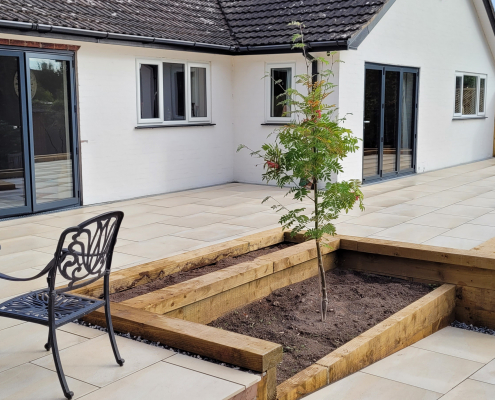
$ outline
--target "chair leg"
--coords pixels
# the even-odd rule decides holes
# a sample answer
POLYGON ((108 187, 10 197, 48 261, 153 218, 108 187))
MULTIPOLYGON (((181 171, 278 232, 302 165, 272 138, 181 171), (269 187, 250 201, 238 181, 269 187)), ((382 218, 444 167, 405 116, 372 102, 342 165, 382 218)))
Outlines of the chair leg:
POLYGON ((113 327, 111 316, 110 307, 109 301, 107 301, 105 305, 105 311, 106 323, 108 332, 110 339, 111 344, 116 361, 122 367, 125 361, 120 355, 117 345, 114 332, 113 327))
POLYGON ((50 334, 49 343, 51 343, 53 357, 57 373, 65 397, 70 400, 73 397, 74 393, 70 391, 64 374, 60 358, 59 353, 56 335, 56 329, 50 329, 50 334))
POLYGON ((51 351, 50 350, 52 346, 51 341, 51 328, 49 328, 47 343, 44 346, 47 351, 51 351))

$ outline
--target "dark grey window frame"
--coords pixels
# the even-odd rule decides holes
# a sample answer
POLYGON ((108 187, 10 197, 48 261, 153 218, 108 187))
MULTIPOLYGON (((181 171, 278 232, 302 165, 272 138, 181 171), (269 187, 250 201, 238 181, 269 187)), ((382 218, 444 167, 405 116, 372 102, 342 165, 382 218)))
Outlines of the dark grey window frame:
POLYGON ((25 176, 25 188, 26 204, 20 207, 0 209, 0 218, 10 217, 53 210, 67 207, 81 205, 81 200, 79 150, 79 136, 77 120, 77 101, 75 67, 75 54, 71 51, 54 51, 46 50, 39 51, 32 48, 8 46, 0 46, 0 55, 18 57, 19 63, 19 88, 21 101, 23 148, 24 155, 23 160, 25 176), (70 97, 69 114, 71 131, 72 171, 72 177, 74 194, 73 198, 40 204, 33 201, 35 194, 34 157, 33 121, 32 120, 30 90, 30 76, 27 72, 29 58, 49 58, 69 62, 69 83, 70 97))
MULTIPOLYGON (((416 173, 417 155, 417 147, 419 98, 420 72, 419 68, 407 67, 373 63, 365 63, 364 75, 366 76, 366 70, 371 69, 383 71, 382 78, 382 87, 381 100, 382 108, 380 124, 380 137, 379 160, 379 173, 373 176, 366 177, 362 176, 362 180, 363 184, 374 183, 416 173), (383 165, 383 150, 384 146, 383 142, 384 130, 384 115, 385 93, 385 81, 384 76, 387 71, 393 71, 400 72, 400 93, 402 93, 403 77, 404 71, 417 74, 416 91, 415 112, 414 121, 415 121, 413 137, 414 141, 413 148, 413 167, 403 170, 400 169, 400 161, 401 135, 398 136, 397 147, 397 171, 384 174, 382 173, 383 165)), ((400 100, 399 105, 399 126, 402 126, 402 103, 400 100)), ((365 98, 363 101, 363 113, 365 109, 365 98)), ((362 152, 362 160, 364 160, 364 146, 362 152)), ((364 126, 364 113, 363 115, 363 128, 364 126)), ((365 80, 365 89, 366 87, 366 78, 365 80)), ((364 128, 363 133, 364 136, 364 128)))

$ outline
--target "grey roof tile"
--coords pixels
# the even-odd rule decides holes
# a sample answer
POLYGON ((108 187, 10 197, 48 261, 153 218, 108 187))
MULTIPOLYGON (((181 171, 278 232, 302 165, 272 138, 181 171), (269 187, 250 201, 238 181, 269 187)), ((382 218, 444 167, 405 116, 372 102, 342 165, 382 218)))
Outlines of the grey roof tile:
POLYGON ((0 0, 0 20, 17 21, 131 35, 197 42, 230 46, 249 46, 290 43, 290 38, 296 28, 287 26, 292 20, 305 23, 305 41, 326 41, 347 39, 355 34, 377 14, 388 0, 0 0))

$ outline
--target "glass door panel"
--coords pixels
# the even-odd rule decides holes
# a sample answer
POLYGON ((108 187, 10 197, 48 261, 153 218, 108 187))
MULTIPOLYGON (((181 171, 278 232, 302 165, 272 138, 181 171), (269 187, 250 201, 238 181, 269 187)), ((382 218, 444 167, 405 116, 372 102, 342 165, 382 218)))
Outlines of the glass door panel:
POLYGON ((417 106, 419 71, 413 68, 390 66, 385 66, 371 63, 366 65, 365 82, 363 153, 363 181, 371 181, 389 177, 394 177, 404 173, 414 172, 416 152, 417 106))
POLYGON ((376 176, 380 173, 380 146, 381 126, 382 80, 382 70, 374 69, 366 69, 365 96, 364 132, 364 138, 363 143, 364 147, 363 166, 363 177, 366 178, 376 176))
POLYGON ((408 72, 403 72, 402 89, 401 135, 400 166, 400 170, 412 169, 414 165, 413 155, 414 147, 413 148, 416 122, 415 108, 416 98, 416 73, 408 72))
POLYGON ((0 51, 0 216, 4 216, 26 212, 25 208, 30 206, 30 196, 29 183, 29 175, 26 171, 26 152, 23 127, 23 90, 24 86, 22 82, 22 60, 19 56, 3 55, 0 51))
POLYGON ((75 198, 74 181, 74 162, 72 136, 70 76, 70 64, 68 60, 30 57, 28 60, 31 104, 30 110, 32 142, 32 151, 34 171, 34 205, 40 205, 39 209, 44 208, 52 208, 46 203, 53 203, 75 198))
POLYGON ((383 174, 392 173, 397 171, 397 150, 399 123, 400 75, 400 71, 386 71, 385 76, 385 95, 384 118, 383 147, 383 163, 382 172, 383 174))

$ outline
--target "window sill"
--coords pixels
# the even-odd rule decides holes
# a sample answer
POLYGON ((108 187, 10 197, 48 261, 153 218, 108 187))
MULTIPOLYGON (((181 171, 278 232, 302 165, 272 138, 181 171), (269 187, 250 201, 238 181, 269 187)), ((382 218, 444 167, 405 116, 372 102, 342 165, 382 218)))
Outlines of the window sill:
POLYGON ((454 117, 453 120, 470 120, 477 119, 479 120, 484 119, 488 119, 488 117, 486 116, 467 116, 463 117, 454 117))
POLYGON ((213 123, 195 123, 193 124, 181 124, 161 125, 140 125, 135 127, 135 129, 147 129, 166 128, 189 127, 197 127, 214 126, 217 124, 213 123))
POLYGON ((284 126, 290 123, 291 122, 266 122, 261 124, 263 126, 284 126))

